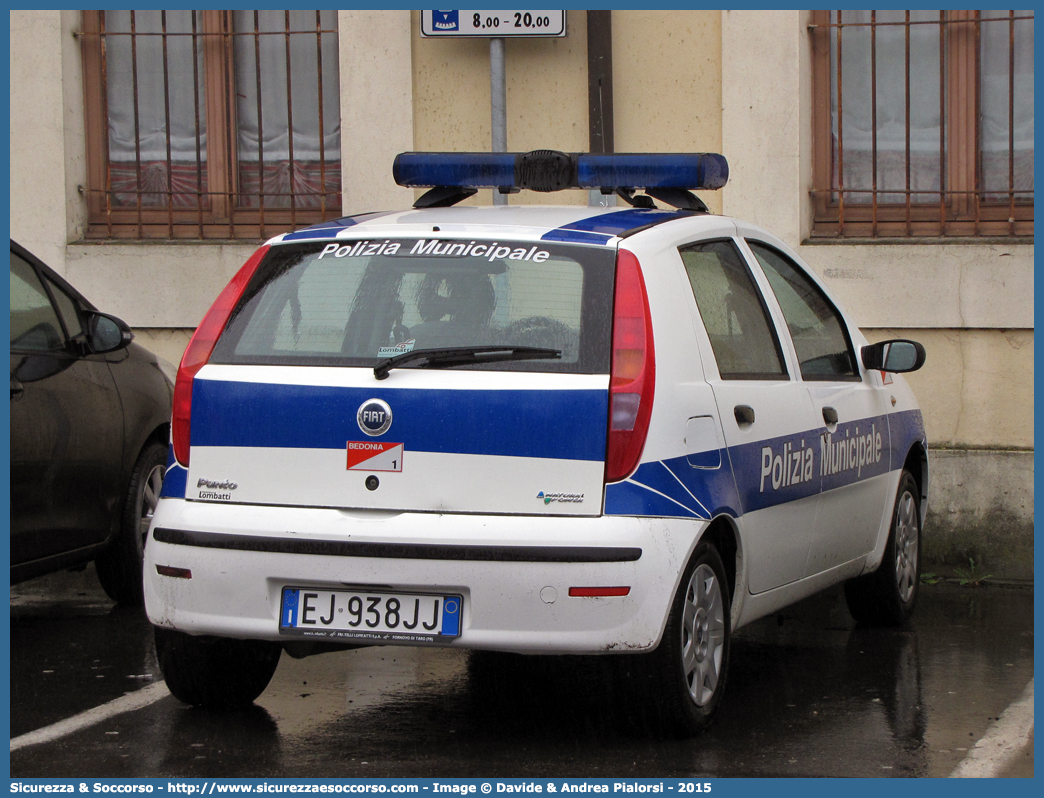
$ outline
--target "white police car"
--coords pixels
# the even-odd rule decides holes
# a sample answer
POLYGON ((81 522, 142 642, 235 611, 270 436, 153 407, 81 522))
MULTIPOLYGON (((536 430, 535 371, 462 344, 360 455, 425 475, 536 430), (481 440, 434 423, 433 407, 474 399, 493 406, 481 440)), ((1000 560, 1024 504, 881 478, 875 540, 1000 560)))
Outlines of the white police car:
POLYGON ((728 165, 717 155, 572 155, 540 151, 526 154, 400 154, 395 176, 401 185, 433 187, 409 211, 350 217, 277 237, 260 248, 217 299, 188 346, 176 380, 170 465, 144 557, 146 603, 164 676, 174 696, 197 705, 247 704, 264 691, 283 649, 296 656, 361 645, 430 645, 529 653, 630 655, 630 670, 652 691, 666 729, 691 734, 711 721, 724 691, 732 630, 842 580, 853 616, 864 622, 900 623, 912 612, 918 589, 918 550, 928 485, 925 429, 914 396, 898 373, 921 367, 925 350, 913 341, 867 344, 810 270, 775 236, 739 220, 710 215, 689 189, 724 186, 728 165), (621 195, 632 207, 449 207, 480 188, 598 188, 621 195), (649 196, 678 207, 657 210, 649 196))

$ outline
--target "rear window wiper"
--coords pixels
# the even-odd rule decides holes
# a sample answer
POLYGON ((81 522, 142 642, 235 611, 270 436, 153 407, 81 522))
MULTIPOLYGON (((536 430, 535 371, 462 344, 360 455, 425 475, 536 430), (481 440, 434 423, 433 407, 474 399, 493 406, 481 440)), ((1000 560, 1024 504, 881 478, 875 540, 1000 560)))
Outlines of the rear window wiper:
POLYGON ((562 354, 561 350, 523 346, 474 346, 470 347, 419 349, 382 360, 374 366, 375 379, 384 380, 391 369, 405 365, 418 363, 423 368, 446 368, 455 366, 491 362, 543 359, 560 359, 562 354))

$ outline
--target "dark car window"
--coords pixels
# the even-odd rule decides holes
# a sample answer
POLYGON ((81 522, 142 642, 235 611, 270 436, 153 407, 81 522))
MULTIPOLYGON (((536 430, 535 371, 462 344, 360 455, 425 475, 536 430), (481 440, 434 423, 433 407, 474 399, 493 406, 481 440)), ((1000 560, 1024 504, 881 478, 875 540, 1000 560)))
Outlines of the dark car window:
POLYGON ((679 251, 714 353, 721 379, 779 379, 787 376, 778 340, 763 301, 743 260, 733 242, 722 240, 689 245, 679 251))
POLYGON ((562 350, 561 360, 488 364, 501 370, 600 373, 608 371, 614 253, 606 249, 530 242, 477 242, 473 240, 410 240, 383 242, 273 248, 252 281, 214 351, 212 363, 372 366, 378 360, 419 349, 492 345, 545 347, 562 350), (380 249, 373 256, 360 253, 380 249))
POLYGON ((66 346, 61 324, 36 272, 28 262, 12 252, 10 278, 10 332, 12 349, 35 351, 60 351, 66 346))
POLYGON ((859 379, 851 343, 840 314, 825 295, 799 267, 780 252, 755 241, 747 241, 763 269, 784 315, 798 356, 802 378, 811 381, 820 380, 859 379))

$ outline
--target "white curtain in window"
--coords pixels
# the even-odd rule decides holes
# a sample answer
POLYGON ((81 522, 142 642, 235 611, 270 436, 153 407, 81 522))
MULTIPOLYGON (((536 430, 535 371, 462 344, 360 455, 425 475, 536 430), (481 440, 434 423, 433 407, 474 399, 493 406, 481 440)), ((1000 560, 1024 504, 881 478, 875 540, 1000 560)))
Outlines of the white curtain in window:
MULTIPOLYGON (((843 156, 844 201, 870 203, 873 183, 874 104, 870 11, 843 11, 841 22, 863 26, 842 28, 841 76, 842 88, 841 131, 838 127, 837 29, 831 29, 831 86, 834 182, 836 188, 839 155, 843 156)), ((876 11, 876 184, 878 191, 906 191, 906 42, 904 25, 879 25, 905 22, 904 10, 876 11)), ((914 24, 910 26, 910 111, 909 116, 910 190, 936 192, 946 188, 940 162, 940 127, 943 110, 940 99, 940 70, 946 69, 937 24, 914 24)), ((981 106, 980 148, 983 154, 983 187, 988 191, 1008 191, 1009 178, 1009 28, 1007 11, 983 11, 982 19, 1004 19, 981 24, 980 54, 981 106)), ((1015 22, 1014 131, 1015 190, 1033 191, 1033 20, 1015 22)), ((911 22, 939 22, 939 11, 910 11, 911 22)), ((878 203, 905 203, 905 194, 887 193, 878 195, 878 203)), ((938 196, 913 194, 912 202, 938 203, 938 196)), ((1015 11, 1016 16, 1032 15, 1032 11, 1015 11)))
MULTIPOLYGON (((163 37, 153 35, 137 35, 133 43, 130 35, 112 35, 105 38, 109 143, 109 156, 112 161, 132 162, 136 160, 135 135, 136 129, 141 162, 165 161, 167 157, 167 122, 163 62, 163 37), (137 96, 137 126, 135 122, 135 96, 137 96), (135 91, 135 62, 137 87, 135 91), (136 49, 136 59, 131 56, 136 49)), ((193 63, 193 37, 184 35, 167 36, 167 95, 169 99, 169 121, 171 160, 195 163, 197 158, 196 121, 197 115, 193 63)), ((195 59, 199 108, 199 159, 206 161, 206 129, 202 38, 197 40, 195 59)), ((198 32, 202 32, 200 11, 166 11, 166 33, 171 34, 192 34, 194 13, 198 32)), ((136 34, 157 34, 163 32, 161 11, 135 11, 134 27, 136 34)), ((125 34, 131 33, 131 11, 105 11, 106 33, 125 34)))
MULTIPOLYGON (((321 65, 323 105, 322 128, 324 154, 328 161, 338 161, 340 140, 337 35, 322 35, 322 59, 318 57, 315 11, 290 11, 290 31, 301 31, 290 36, 290 61, 287 65, 287 26, 284 11, 259 11, 258 30, 278 34, 256 36, 236 35, 234 41, 238 160, 273 163, 290 158, 290 109, 293 117, 293 160, 318 161, 320 157, 319 78, 321 65), (260 71, 261 105, 257 102, 258 72, 260 71), (258 129, 263 130, 263 143, 258 144, 258 129)), ((137 138, 140 161, 166 161, 168 130, 172 162, 197 162, 196 95, 194 89, 193 36, 167 36, 166 94, 169 98, 169 125, 165 104, 163 38, 144 34, 162 33, 161 11, 135 11, 134 16, 136 58, 132 57, 132 37, 123 34, 105 37, 110 161, 135 162, 137 138), (136 63, 137 91, 134 83, 136 63)), ((205 113, 203 35, 196 38, 195 74, 198 78, 199 158, 205 162, 207 126, 205 113)), ((197 34, 203 34, 201 12, 166 11, 166 29, 169 34, 191 34, 194 12, 197 34)), ((107 33, 131 33, 131 11, 106 11, 105 20, 107 33)), ((233 13, 235 33, 253 34, 255 27, 254 11, 238 11, 233 13)), ((336 31, 336 10, 319 12, 322 30, 336 31)))
MULTIPOLYGON (((1010 30, 1007 11, 982 11, 982 18, 1001 20, 982 24, 980 53, 982 74, 981 99, 981 136, 983 187, 988 191, 1007 192, 1009 184, 1009 131, 1014 131, 1014 188, 1028 193, 1015 195, 1032 200, 1034 149, 1034 51, 1032 19, 1015 21, 1014 64, 1014 95, 1009 82, 1010 30), (1014 118, 1012 127, 1009 117, 1009 97, 1013 97, 1011 109, 1014 118)), ((1015 17, 1032 15, 1033 11, 1015 11, 1015 17)))
MULTIPOLYGON (((327 160, 336 160, 340 144, 339 109, 339 70, 336 38, 328 35, 322 38, 321 62, 317 44, 315 11, 289 11, 289 29, 284 11, 234 11, 234 28, 237 33, 255 32, 255 28, 263 35, 235 37, 235 54, 239 161, 288 161, 291 143, 290 118, 292 110, 293 131, 292 142, 294 161, 320 161, 319 77, 321 73, 323 96, 322 130, 324 154, 327 160), (287 65, 287 31, 311 31, 290 36, 290 61, 287 65), (260 67, 260 109, 258 105, 258 63, 260 67), (259 145, 259 129, 264 135, 259 145)), ((336 30, 336 10, 319 11, 321 28, 325 30, 336 30)))

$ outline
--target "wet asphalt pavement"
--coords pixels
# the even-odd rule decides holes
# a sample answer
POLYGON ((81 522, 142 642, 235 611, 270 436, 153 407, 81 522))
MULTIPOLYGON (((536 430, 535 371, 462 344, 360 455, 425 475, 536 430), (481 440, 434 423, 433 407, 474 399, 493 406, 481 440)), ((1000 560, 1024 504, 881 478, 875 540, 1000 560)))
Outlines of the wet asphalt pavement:
MULTIPOLYGON (((642 707, 629 699, 607 658, 532 658, 448 650, 379 647, 294 660, 284 654, 272 683, 251 710, 220 714, 186 707, 170 696, 50 742, 11 752, 11 777, 574 777, 607 778, 688 776, 719 777, 833 776, 947 777, 1033 677, 1033 592, 1023 587, 925 585, 913 621, 901 630, 856 629, 837 588, 742 629, 735 637, 725 702, 713 729, 693 740, 662 740, 644 723, 642 707)), ((11 738, 74 716, 161 679, 144 613, 115 608, 88 572, 56 574, 11 589, 11 738)), ((1004 775, 1033 776, 1032 743, 1004 775)))

